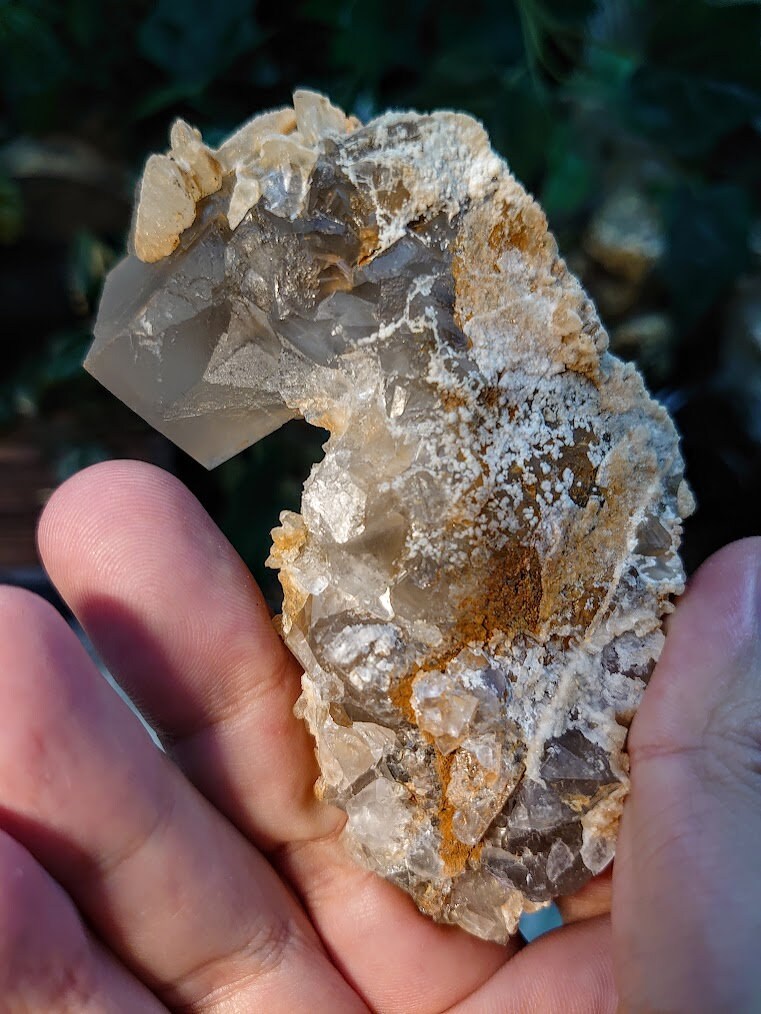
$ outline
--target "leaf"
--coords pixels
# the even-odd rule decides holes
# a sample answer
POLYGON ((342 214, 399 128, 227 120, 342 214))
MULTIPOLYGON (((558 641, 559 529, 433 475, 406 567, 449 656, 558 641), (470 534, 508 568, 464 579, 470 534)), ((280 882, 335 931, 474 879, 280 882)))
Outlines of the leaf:
POLYGON ((72 37, 81 48, 92 47, 102 23, 103 4, 98 0, 68 0, 66 14, 67 27, 72 37))
POLYGON ((346 4, 345 17, 341 19, 340 28, 332 32, 331 56, 336 65, 350 71, 361 85, 375 87, 382 78, 400 68, 414 68, 419 61, 420 55, 416 45, 417 27, 417 10, 421 3, 410 3, 410 8, 401 20, 394 17, 386 0, 363 0, 362 4, 346 4))
POLYGON ((22 98, 35 96, 57 87, 71 69, 70 59, 57 28, 58 12, 54 6, 42 0, 14 3, 5 0, 0 6, 0 73, 9 96, 22 98))
POLYGON ((667 249, 660 271, 671 295, 673 308, 684 329, 690 329, 710 310, 748 263, 748 231, 752 216, 749 196, 739 187, 728 183, 701 187, 682 187, 674 192, 666 210, 667 226, 667 249))
POLYGON ((44 367, 39 373, 36 394, 37 400, 51 387, 70 380, 79 378, 82 373, 82 362, 93 336, 86 324, 78 326, 62 329, 49 336, 44 367))
POLYGON ((155 7, 140 29, 138 39, 140 51, 145 58, 167 73, 169 77, 178 82, 209 82, 229 67, 236 58, 255 47, 261 37, 253 16, 253 0, 230 0, 214 4, 204 0, 159 0, 155 7))
POLYGON ((0 244, 11 244, 17 240, 21 234, 23 221, 23 206, 21 194, 18 185, 12 180, 0 174, 0 244))
POLYGON ((628 117, 630 126, 680 156, 692 158, 707 154, 716 142, 729 133, 750 122, 761 113, 761 97, 756 93, 735 83, 698 77, 677 71, 642 67, 634 75, 630 84, 628 99, 629 104, 628 117))
POLYGON ((182 102, 198 97, 204 91, 204 81, 177 81, 149 93, 139 100, 134 107, 132 114, 135 120, 145 119, 171 108, 182 102))
POLYGON ((696 79, 705 78, 712 80, 740 84, 755 90, 761 86, 761 61, 759 57, 759 13, 748 5, 711 5, 704 0, 669 0, 650 6, 654 13, 649 17, 647 48, 650 66, 680 71, 696 79))
POLYGON ((549 152, 549 163, 542 190, 541 202, 550 220, 554 224, 558 219, 567 218, 582 208, 592 194, 594 183, 594 176, 592 165, 579 148, 578 140, 569 128, 563 127, 556 130, 549 152))
POLYGON ((537 184, 547 164, 547 152, 552 137, 553 121, 553 110, 545 96, 535 88, 528 72, 504 82, 503 87, 497 95, 497 107, 494 112, 494 116, 487 124, 493 138, 495 148, 505 156, 513 173, 530 189, 537 184))
POLYGON ((112 455, 102 444, 88 441, 77 446, 66 446, 55 456, 55 470, 57 483, 62 483, 81 470, 109 459, 112 455))
POLYGON ((113 251, 96 236, 85 230, 79 230, 72 239, 68 253, 67 275, 70 299, 80 313, 90 312, 95 305, 99 296, 105 275, 115 259, 113 251))

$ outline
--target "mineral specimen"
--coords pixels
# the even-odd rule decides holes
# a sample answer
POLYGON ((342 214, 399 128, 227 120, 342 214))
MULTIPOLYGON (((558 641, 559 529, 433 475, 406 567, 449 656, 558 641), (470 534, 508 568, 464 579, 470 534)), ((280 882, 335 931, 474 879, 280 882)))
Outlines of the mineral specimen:
POLYGON ((316 791, 348 814, 344 841, 357 859, 409 892, 424 912, 488 939, 505 940, 521 915, 581 886, 611 860, 627 778, 626 731, 663 642, 659 619, 684 585, 678 550, 682 518, 692 510, 674 428, 665 411, 648 396, 636 371, 611 356, 595 309, 560 258, 542 212, 492 151, 483 128, 467 115, 390 113, 362 126, 313 93, 296 92, 293 107, 254 118, 214 152, 182 121, 172 127, 170 153, 149 158, 139 196, 131 254, 109 276, 87 366, 104 384, 200 461, 213 466, 297 415, 330 431, 324 454, 304 486, 301 514, 283 512, 271 555, 284 589, 282 633, 305 670, 298 710, 314 736, 321 773, 316 791))

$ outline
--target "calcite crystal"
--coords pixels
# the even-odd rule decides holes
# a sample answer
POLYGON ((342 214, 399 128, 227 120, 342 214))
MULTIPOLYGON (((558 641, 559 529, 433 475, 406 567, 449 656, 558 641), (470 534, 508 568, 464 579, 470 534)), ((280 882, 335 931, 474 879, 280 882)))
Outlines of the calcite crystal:
POLYGON ((301 513, 283 512, 270 557, 283 585, 282 635, 305 669, 298 709, 314 737, 321 771, 317 792, 346 811, 345 844, 358 860, 408 891, 422 911, 487 939, 506 940, 521 915, 575 890, 610 861, 627 786, 626 731, 662 645, 661 618, 684 585, 678 550, 682 519, 692 508, 673 423, 648 395, 636 370, 611 356, 595 309, 561 259, 542 212, 491 150, 484 129, 466 114, 388 113, 362 126, 313 93, 296 92, 293 107, 254 118, 214 152, 183 122, 172 127, 171 151, 149 159, 140 191, 131 254, 109 276, 87 367, 97 378, 197 459, 211 467, 298 415, 330 432, 323 457, 304 485, 301 513))

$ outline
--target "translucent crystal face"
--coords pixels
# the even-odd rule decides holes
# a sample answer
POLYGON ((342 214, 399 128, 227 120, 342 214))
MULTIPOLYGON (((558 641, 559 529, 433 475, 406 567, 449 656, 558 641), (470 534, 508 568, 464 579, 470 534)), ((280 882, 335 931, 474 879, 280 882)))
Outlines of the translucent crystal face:
POLYGON ((681 519, 691 508, 673 426, 632 369, 611 357, 596 312, 558 255, 542 214, 493 153, 479 124, 460 114, 390 114, 362 127, 312 93, 296 93, 294 107, 254 119, 213 153, 187 125, 173 127, 171 152, 149 159, 136 215, 133 254, 115 268, 107 284, 87 367, 109 388, 199 460, 211 467, 298 414, 331 431, 324 457, 305 484, 300 514, 283 513, 270 560, 284 585, 283 634, 305 670, 298 711, 314 734, 321 773, 317 792, 347 812, 346 843, 358 860, 400 885, 432 916, 497 941, 514 931, 520 914, 576 888, 610 861, 627 780, 626 731, 661 645, 660 617, 684 582, 677 552, 681 519))

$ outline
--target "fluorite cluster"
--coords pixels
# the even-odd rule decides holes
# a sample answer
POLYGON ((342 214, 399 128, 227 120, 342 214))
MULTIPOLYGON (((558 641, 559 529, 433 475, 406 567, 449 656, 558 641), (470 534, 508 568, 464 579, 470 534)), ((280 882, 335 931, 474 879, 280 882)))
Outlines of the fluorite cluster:
POLYGON ((649 397, 635 368, 612 357, 594 307, 560 257, 542 212, 491 150, 483 127, 465 114, 388 113, 363 126, 314 93, 296 92, 293 107, 255 117, 214 152, 185 123, 173 125, 170 152, 149 158, 140 190, 130 255, 112 272, 106 287, 87 368, 110 389, 204 464, 214 465, 298 415, 330 432, 324 455, 304 485, 301 513, 283 512, 270 559, 284 586, 282 633, 305 670, 298 710, 314 736, 321 773, 317 792, 346 811, 345 843, 357 859, 409 892, 424 913, 500 942, 515 930, 520 915, 576 889, 610 862, 627 784, 626 732, 663 642, 660 620, 684 585, 678 550, 682 518, 692 510, 674 427, 664 410, 649 397))

